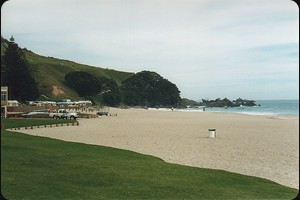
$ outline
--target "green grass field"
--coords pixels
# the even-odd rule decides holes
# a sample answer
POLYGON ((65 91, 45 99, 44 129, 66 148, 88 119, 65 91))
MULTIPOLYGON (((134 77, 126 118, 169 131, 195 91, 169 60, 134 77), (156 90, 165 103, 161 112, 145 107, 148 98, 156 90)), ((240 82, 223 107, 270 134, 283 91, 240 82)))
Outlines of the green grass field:
MULTIPOLYGON (((1 137, 1 193, 8 199, 292 199, 297 196, 298 190, 286 187, 265 179, 237 174, 224 171, 190 167, 167 163, 157 158, 136 153, 129 151, 99 146, 68 142, 52 139, 33 136, 2 130, 1 137)), ((24 125, 23 120, 5 120, 4 124, 9 127, 15 127, 24 125)), ((25 124, 35 123, 53 123, 53 120, 41 120, 32 119, 25 124)))
POLYGON ((1 119, 1 127, 3 126, 4 129, 14 128, 21 127, 32 126, 45 125, 56 124, 67 123, 71 123, 75 121, 76 120, 70 120, 54 119, 50 119, 44 118, 36 119, 30 118, 26 119, 22 118, 18 118, 14 119, 1 119))

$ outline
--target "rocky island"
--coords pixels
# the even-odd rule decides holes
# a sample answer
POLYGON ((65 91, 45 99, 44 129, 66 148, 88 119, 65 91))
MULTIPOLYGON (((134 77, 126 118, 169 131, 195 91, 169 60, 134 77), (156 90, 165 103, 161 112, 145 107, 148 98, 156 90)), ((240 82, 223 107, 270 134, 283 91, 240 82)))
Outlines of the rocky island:
POLYGON ((214 100, 208 100, 202 99, 202 106, 211 107, 231 107, 248 106, 260 106, 259 104, 257 105, 254 100, 250 100, 238 98, 238 99, 231 101, 228 99, 226 98, 222 99, 218 98, 214 100))

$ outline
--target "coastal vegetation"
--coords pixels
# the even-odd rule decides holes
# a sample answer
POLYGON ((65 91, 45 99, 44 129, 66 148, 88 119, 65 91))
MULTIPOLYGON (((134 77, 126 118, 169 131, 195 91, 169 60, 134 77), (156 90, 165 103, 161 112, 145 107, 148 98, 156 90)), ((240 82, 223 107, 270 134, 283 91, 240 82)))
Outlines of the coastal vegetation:
POLYGON ((93 75, 83 71, 75 71, 67 74, 65 77, 66 84, 70 86, 72 88, 78 93, 80 97, 84 97, 85 99, 89 99, 93 100, 94 103, 103 104, 110 106, 116 106, 120 104, 121 102, 121 97, 118 84, 112 79, 110 79, 106 77, 98 77, 98 78, 94 76, 93 75))
POLYGON ((144 71, 137 73, 122 72, 113 70, 79 64, 71 61, 63 60, 51 57, 46 57, 38 55, 26 49, 22 49, 13 41, 8 41, 1 37, 1 56, 6 61, 9 53, 14 46, 14 52, 19 52, 16 55, 19 59, 9 59, 12 61, 20 59, 27 65, 20 65, 13 63, 4 62, 1 66, 1 75, 4 80, 8 80, 11 82, 1 81, 1 86, 9 86, 12 97, 16 100, 23 102, 27 100, 59 100, 67 98, 77 100, 84 99, 91 100, 96 104, 111 106, 125 105, 134 106, 175 106, 180 100, 180 93, 176 85, 172 83, 155 72, 144 71), (22 76, 29 77, 27 82, 22 80, 16 82, 17 78, 22 76), (23 90, 24 93, 31 96, 24 98, 14 95, 16 93, 21 95, 23 90), (25 71, 12 71, 16 66, 25 71), (25 91, 23 86, 27 86, 25 91), (18 92, 13 91, 18 88, 18 92), (19 84, 16 86, 11 84, 19 84))
POLYGON ((22 102, 29 100, 48 100, 59 101, 63 99, 84 100, 91 100, 95 105, 118 106, 122 105, 127 106, 166 107, 179 107, 184 108, 188 106, 226 107, 249 106, 256 106, 255 101, 238 98, 239 99, 231 101, 226 98, 222 99, 208 100, 203 99, 199 102, 180 97, 180 92, 176 85, 155 72, 143 71, 136 73, 122 72, 110 69, 79 64, 71 61, 38 55, 25 48, 21 49, 14 40, 8 41, 1 37, 1 57, 3 61, 1 64, 1 86, 9 86, 10 98, 22 102))
POLYGON ((127 79, 122 82, 121 90, 124 101, 123 102, 127 105, 131 106, 135 106, 139 105, 148 107, 159 106, 173 106, 177 104, 180 100, 180 92, 176 85, 165 79, 158 74, 154 72, 147 71, 143 71, 134 75, 127 79))
MULTIPOLYGON (((100 146, 75 143, 28 135, 20 133, 1 130, 1 191, 3 196, 8 199, 148 199, 247 199, 294 199, 299 191, 265 179, 218 170, 197 168, 167 163, 158 158, 129 151, 100 146)), ((24 125, 23 119, 2 119, 0 123, 10 128, 24 125)), ((36 124, 36 118, 25 121, 28 126, 36 124)), ((44 120, 43 123, 53 123, 53 120, 44 120)))
MULTIPOLYGON (((34 79, 38 89, 39 95, 37 98, 32 96, 30 100, 48 100, 59 101, 64 99, 82 100, 86 98, 80 96, 73 88, 66 84, 65 80, 65 76, 70 73, 76 71, 81 71, 86 72, 100 79, 108 78, 116 82, 119 87, 122 81, 128 78, 134 74, 130 72, 124 72, 98 66, 91 66, 77 63, 72 61, 46 56, 39 55, 25 48, 18 47, 18 51, 22 51, 28 63, 28 69, 30 74, 34 79)), ((1 37, 1 60, 4 60, 4 55, 10 43, 11 42, 1 37)), ((7 76, 7 70, 5 67, 4 62, 1 62, 1 80, 4 80, 5 76, 7 76)), ((1 81, 1 86, 6 86, 3 81, 1 81)), ((14 41, 16 45, 17 43, 14 41)))
POLYGON ((39 98, 39 93, 37 85, 29 70, 29 65, 22 50, 18 46, 14 41, 13 36, 8 43, 7 48, 1 60, 1 71, 1 86, 4 85, 9 87, 10 98, 14 99, 18 99, 20 101, 24 101, 39 98))

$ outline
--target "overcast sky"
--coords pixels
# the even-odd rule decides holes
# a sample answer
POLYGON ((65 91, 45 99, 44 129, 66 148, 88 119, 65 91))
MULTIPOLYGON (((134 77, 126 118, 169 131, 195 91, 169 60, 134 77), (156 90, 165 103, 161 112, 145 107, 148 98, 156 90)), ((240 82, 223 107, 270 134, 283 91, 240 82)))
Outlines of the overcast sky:
POLYGON ((181 92, 181 96, 196 100, 222 98, 226 97, 232 100, 238 97, 257 100, 266 99, 299 99, 299 8, 295 2, 288 0, 10 0, 1 6, 1 35, 8 40, 13 35, 17 43, 23 48, 27 48, 40 55, 56 57, 94 66, 136 73, 143 70, 155 71, 170 81, 176 84, 181 92))

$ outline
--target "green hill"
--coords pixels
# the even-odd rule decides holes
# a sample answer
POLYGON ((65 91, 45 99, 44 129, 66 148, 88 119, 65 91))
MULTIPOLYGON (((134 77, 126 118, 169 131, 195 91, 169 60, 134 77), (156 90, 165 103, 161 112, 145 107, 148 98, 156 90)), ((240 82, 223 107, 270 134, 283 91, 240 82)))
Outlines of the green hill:
MULTIPOLYGON (((38 88, 43 97, 45 96, 52 100, 57 100, 65 98, 76 99, 81 99, 76 92, 64 83, 64 76, 69 73, 73 71, 83 71, 92 74, 97 77, 106 77, 114 80, 119 84, 124 80, 128 78, 134 74, 134 73, 123 72, 110 69, 106 69, 99 67, 91 66, 77 63, 72 61, 49 57, 39 55, 25 48, 21 50, 23 51, 29 63, 29 67, 31 75, 33 76, 38 85, 38 88)), ((1 37, 1 56, 3 55, 6 49, 8 41, 1 37)))

